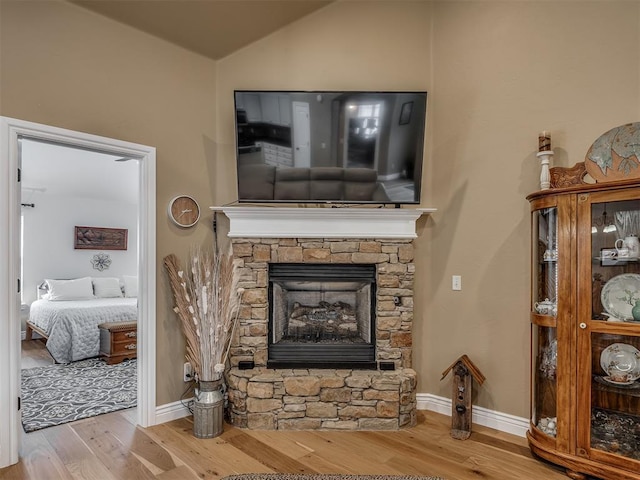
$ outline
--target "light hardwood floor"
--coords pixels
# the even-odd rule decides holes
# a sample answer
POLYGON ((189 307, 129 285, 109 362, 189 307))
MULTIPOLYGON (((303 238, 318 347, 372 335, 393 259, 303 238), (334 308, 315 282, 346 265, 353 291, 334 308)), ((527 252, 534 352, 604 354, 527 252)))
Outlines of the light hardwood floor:
POLYGON ((258 431, 239 429, 226 425, 222 435, 214 439, 201 440, 193 437, 190 417, 145 429, 135 427, 135 412, 129 409, 27 434, 23 438, 24 453, 17 465, 0 470, 0 478, 33 480, 74 479, 108 480, 113 479, 150 479, 173 480, 217 479, 234 473, 264 473, 268 472, 437 475, 450 480, 504 479, 517 480, 567 480, 563 471, 532 457, 523 439, 475 425, 471 439, 463 441, 452 439, 449 434, 450 422, 448 417, 430 412, 420 412, 418 427, 395 432, 258 431))
POLYGON ((567 478, 562 469, 533 458, 523 438, 475 425, 470 439, 463 441, 452 439, 449 434, 451 418, 431 412, 419 412, 419 421, 416 427, 395 432, 260 431, 239 429, 226 424, 222 435, 214 439, 196 439, 192 433, 193 424, 190 417, 147 428, 135 427, 135 410, 125 410, 38 431, 23 435, 23 453, 19 464, 0 470, 0 479, 50 480, 57 479, 86 479, 90 480, 135 479, 181 480, 216 479, 235 473, 264 473, 269 472, 438 475, 450 480, 558 480, 567 478))
POLYGON ((35 340, 23 340, 21 343, 21 368, 24 369, 54 364, 54 360, 46 349, 44 340, 33 339, 35 340))

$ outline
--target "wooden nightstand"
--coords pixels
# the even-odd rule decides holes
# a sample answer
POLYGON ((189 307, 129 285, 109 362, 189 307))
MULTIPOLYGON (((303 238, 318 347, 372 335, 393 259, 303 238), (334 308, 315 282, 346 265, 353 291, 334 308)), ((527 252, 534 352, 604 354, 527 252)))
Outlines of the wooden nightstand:
POLYGON ((127 359, 133 359, 137 357, 137 322, 109 322, 100 324, 98 326, 100 330, 100 354, 105 359, 108 364, 115 364, 127 359))

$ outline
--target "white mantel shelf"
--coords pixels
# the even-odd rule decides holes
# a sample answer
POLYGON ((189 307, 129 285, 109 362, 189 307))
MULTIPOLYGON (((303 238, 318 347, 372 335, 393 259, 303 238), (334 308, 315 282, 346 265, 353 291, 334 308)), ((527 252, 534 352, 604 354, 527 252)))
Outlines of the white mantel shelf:
POLYGON ((228 236, 234 238, 416 238, 416 222, 421 215, 435 212, 436 208, 417 208, 413 209, 393 208, 321 208, 317 207, 301 208, 279 207, 235 206, 215 207, 210 210, 223 212, 230 220, 230 230, 228 236))

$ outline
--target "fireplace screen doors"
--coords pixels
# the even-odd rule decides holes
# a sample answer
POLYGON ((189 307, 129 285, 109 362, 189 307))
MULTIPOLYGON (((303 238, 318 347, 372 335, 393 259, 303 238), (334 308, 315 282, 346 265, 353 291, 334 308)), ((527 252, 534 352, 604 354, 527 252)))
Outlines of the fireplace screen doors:
POLYGON ((276 368, 310 367, 325 368, 375 368, 375 265, 333 264, 310 265, 306 264, 285 264, 275 263, 269 265, 269 355, 268 366, 276 368))

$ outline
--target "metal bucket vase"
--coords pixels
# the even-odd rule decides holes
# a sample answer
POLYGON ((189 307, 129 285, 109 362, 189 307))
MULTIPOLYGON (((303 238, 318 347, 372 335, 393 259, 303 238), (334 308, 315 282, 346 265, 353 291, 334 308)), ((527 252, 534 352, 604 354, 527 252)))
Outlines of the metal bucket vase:
POLYGON ((224 411, 224 399, 221 386, 223 380, 217 380, 213 381, 200 381, 198 386, 195 390, 193 418, 194 416, 194 436, 198 438, 213 438, 223 433, 224 411))

